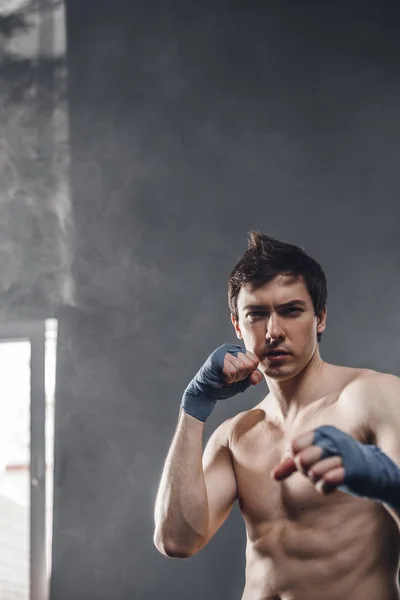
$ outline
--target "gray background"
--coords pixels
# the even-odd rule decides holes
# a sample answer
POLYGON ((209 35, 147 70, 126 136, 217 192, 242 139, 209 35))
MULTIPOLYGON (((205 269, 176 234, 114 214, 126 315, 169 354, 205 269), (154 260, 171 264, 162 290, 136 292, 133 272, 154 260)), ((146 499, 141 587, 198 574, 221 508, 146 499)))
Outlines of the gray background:
MULTIPOLYGON (((352 366, 365 366, 399 374, 399 256, 398 209, 400 114, 399 8, 390 2, 251 2, 107 1, 85 2, 67 1, 72 203, 75 232, 72 271, 76 287, 77 305, 61 309, 56 424, 56 473, 52 600, 202 600, 239 599, 244 581, 244 530, 237 508, 210 544, 196 557, 183 561, 165 559, 153 548, 153 503, 163 463, 174 429, 183 388, 211 351, 225 341, 235 341, 226 304, 228 274, 246 247, 246 231, 256 228, 283 240, 302 245, 324 265, 329 282, 329 322, 321 347, 324 359, 352 366)), ((206 437, 223 419, 255 403, 264 391, 259 388, 217 407, 207 426, 206 437)))

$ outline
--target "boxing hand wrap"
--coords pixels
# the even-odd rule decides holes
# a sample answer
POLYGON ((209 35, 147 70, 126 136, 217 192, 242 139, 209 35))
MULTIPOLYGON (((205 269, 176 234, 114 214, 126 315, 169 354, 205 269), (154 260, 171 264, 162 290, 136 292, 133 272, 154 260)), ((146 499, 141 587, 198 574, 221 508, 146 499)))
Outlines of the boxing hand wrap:
POLYGON ((400 468, 384 453, 376 445, 366 445, 362 444, 347 434, 332 426, 323 426, 315 429, 313 444, 323 449, 322 459, 332 456, 341 456, 345 473, 344 483, 337 488, 352 495, 367 498, 385 503, 395 508, 400 507, 400 468))
POLYGON ((201 421, 205 422, 210 415, 217 401, 222 399, 226 399, 244 391, 251 385, 249 377, 244 380, 230 384, 225 384, 222 374, 224 363, 224 358, 227 353, 237 356, 239 352, 245 353, 245 349, 241 346, 229 344, 224 344, 215 350, 208 358, 204 364, 189 384, 184 392, 181 404, 181 408, 187 413, 201 421))

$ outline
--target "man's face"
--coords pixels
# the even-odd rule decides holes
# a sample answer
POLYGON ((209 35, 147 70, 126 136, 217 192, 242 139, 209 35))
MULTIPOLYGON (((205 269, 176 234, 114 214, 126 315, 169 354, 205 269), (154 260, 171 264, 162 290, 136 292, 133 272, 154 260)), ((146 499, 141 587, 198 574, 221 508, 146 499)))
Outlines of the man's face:
POLYGON ((315 315, 313 304, 303 278, 285 275, 279 275, 270 282, 254 290, 250 286, 246 286, 241 289, 238 298, 238 320, 232 315, 232 321, 238 336, 244 342, 246 349, 256 355, 260 361, 259 368, 266 376, 278 380, 285 380, 290 379, 302 371, 312 358, 317 346, 317 333, 321 333, 325 330, 326 310, 319 316, 315 315))

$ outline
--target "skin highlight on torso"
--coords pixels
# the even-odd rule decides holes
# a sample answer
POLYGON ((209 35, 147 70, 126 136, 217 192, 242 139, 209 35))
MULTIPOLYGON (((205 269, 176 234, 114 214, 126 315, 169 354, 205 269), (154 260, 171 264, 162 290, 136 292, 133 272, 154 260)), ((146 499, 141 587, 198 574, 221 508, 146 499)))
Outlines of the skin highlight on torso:
POLYGON ((229 447, 237 484, 237 496, 247 531, 246 570, 246 582, 242 600, 318 600, 323 596, 324 600, 396 600, 400 598, 397 581, 400 546, 400 537, 398 525, 381 504, 367 499, 361 499, 339 491, 327 496, 321 495, 304 475, 296 472, 284 482, 275 482, 270 475, 275 466, 290 453, 290 442, 295 436, 320 426, 330 424, 351 435, 362 443, 374 443, 374 434, 369 425, 368 411, 358 400, 352 401, 352 383, 374 375, 371 371, 338 367, 325 364, 325 373, 328 377, 327 393, 284 420, 274 410, 274 398, 270 395, 252 410, 238 415, 231 420, 229 447))

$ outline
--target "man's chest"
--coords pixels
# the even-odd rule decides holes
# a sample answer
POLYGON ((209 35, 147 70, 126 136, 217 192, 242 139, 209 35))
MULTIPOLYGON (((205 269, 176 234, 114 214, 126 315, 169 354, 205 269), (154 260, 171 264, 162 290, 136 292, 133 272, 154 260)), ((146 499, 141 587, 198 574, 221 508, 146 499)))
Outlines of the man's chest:
POLYGON ((299 518, 311 510, 317 510, 342 500, 348 502, 348 496, 337 491, 329 497, 319 495, 311 483, 303 474, 296 472, 285 481, 277 482, 272 479, 271 472, 283 459, 291 455, 291 442, 298 435, 324 425, 332 425, 351 435, 362 443, 374 443, 364 415, 348 406, 344 406, 338 401, 317 403, 309 410, 305 411, 284 426, 275 425, 267 419, 258 423, 255 427, 243 430, 242 435, 237 437, 232 448, 233 462, 237 483, 239 501, 243 515, 253 523, 264 523, 281 518, 299 518))

